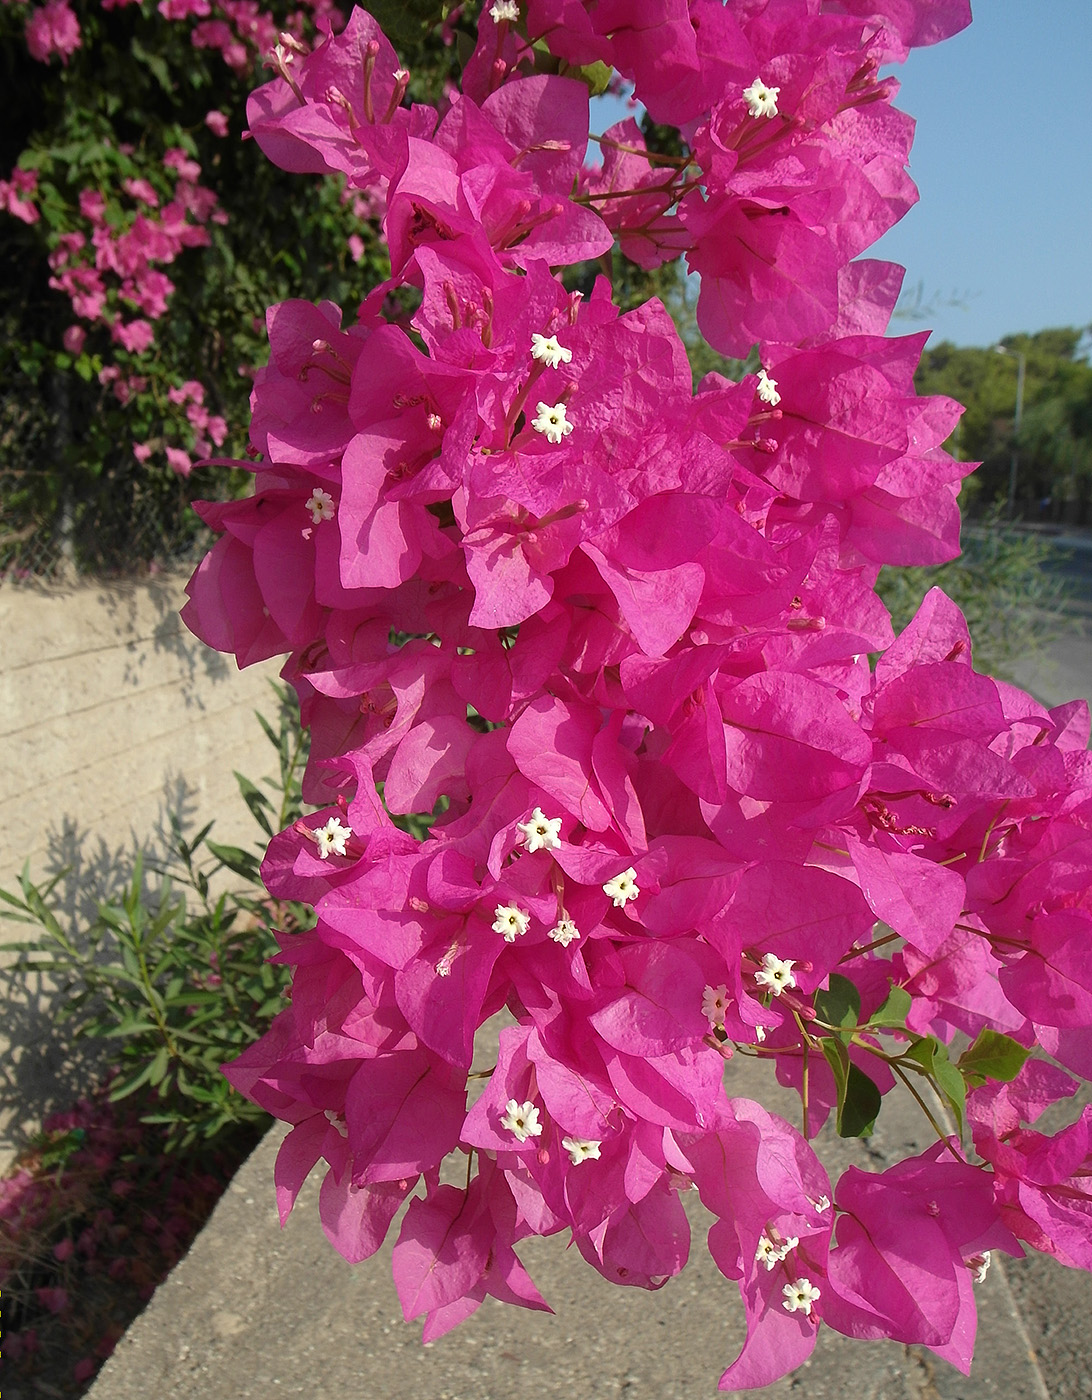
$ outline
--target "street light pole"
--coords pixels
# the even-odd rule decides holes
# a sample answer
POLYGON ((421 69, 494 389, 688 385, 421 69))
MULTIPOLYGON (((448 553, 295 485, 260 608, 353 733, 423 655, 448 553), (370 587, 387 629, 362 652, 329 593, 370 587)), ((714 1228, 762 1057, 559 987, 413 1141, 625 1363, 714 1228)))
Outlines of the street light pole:
POLYGON ((1017 359, 1017 379, 1013 442, 1010 467, 1007 508, 1007 515, 1010 521, 1014 519, 1019 456, 1018 443, 1023 411, 1026 365, 1026 357, 1024 351, 1013 351, 999 343, 994 348, 997 353, 1005 355, 1015 355, 1017 359))

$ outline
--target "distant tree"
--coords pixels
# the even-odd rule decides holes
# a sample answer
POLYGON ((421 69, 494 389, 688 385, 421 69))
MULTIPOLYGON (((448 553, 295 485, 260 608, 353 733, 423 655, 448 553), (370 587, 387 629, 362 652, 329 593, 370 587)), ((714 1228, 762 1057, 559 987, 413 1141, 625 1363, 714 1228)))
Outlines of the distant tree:
POLYGON ((1016 494, 1017 513, 1020 517, 1086 523, 1092 516, 1092 366, 1088 361, 1086 330, 1069 327, 1006 336, 1001 343, 1008 354, 997 354, 997 348, 958 348, 945 341, 925 352, 916 382, 920 392, 946 394, 962 402, 967 410, 948 447, 962 459, 984 462, 977 476, 977 499, 986 507, 1006 500, 1013 446, 1017 448, 1019 465, 1016 494), (1018 354, 1026 358, 1024 411, 1019 436, 1014 438, 1018 354))

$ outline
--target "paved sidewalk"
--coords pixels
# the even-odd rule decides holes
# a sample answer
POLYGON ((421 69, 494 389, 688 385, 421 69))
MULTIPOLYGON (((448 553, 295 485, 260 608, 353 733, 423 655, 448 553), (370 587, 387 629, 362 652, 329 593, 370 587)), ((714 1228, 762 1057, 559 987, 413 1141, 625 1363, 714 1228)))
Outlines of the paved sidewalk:
MULTIPOLYGON (((271 1175, 280 1131, 273 1132, 246 1163, 201 1236, 133 1326, 89 1393, 93 1400, 242 1400, 246 1397, 303 1396, 316 1400, 509 1400, 546 1396, 676 1400, 715 1395, 717 1378, 741 1345, 742 1313, 736 1288, 718 1273, 705 1250, 701 1207, 694 1192, 686 1199, 695 1229, 691 1263, 681 1276, 656 1294, 617 1288, 600 1279, 560 1237, 521 1245, 520 1253, 556 1316, 505 1308, 491 1300, 457 1330, 427 1348, 420 1344, 420 1323, 404 1324, 389 1273, 390 1244, 371 1260, 352 1269, 328 1245, 317 1221, 318 1176, 312 1177, 283 1233, 277 1227, 271 1175)), ((1047 1389, 1005 1273, 995 1266, 980 1289, 979 1354, 970 1380, 921 1349, 894 1344, 850 1342, 825 1329, 810 1364, 765 1393, 780 1400, 801 1394, 813 1400, 1052 1400, 1068 1392, 1047 1389)), ((824 1135, 820 1149, 834 1175, 852 1160, 875 1170, 928 1144, 931 1132, 915 1104, 891 1094, 870 1143, 847 1143, 824 1135)), ((775 1086, 768 1065, 733 1062, 731 1089, 791 1114, 793 1099, 775 1086)))

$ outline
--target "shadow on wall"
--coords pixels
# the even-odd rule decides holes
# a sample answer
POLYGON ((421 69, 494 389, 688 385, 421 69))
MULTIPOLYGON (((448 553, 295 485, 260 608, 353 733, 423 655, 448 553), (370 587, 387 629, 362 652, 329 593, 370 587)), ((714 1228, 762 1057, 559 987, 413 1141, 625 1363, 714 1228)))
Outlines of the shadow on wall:
POLYGON ((123 638, 127 655, 124 670, 124 683, 137 687, 146 684, 150 642, 151 655, 172 658, 175 664, 174 672, 185 686, 184 703, 188 709, 204 710, 206 706, 198 683, 203 680, 220 683, 236 672, 234 662, 200 642, 187 628, 179 615, 180 598, 178 577, 160 579, 154 576, 134 584, 120 583, 103 592, 103 611, 114 623, 119 637, 123 638))

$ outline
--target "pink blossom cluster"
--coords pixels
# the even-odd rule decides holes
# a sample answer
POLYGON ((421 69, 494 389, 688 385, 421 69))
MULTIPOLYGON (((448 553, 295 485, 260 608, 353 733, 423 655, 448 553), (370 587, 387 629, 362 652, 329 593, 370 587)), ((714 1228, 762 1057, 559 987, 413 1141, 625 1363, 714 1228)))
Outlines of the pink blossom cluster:
POLYGON ((67 1110, 45 1117, 38 1151, 28 1153, 0 1183, 0 1282, 11 1317, 4 1338, 5 1362, 31 1376, 42 1358, 58 1352, 72 1367, 72 1380, 87 1382, 111 1354, 125 1327, 103 1295, 102 1279, 125 1285, 144 1299, 150 1298, 157 1283, 183 1254, 223 1189, 219 1162, 194 1168, 166 1161, 131 1106, 109 1103, 103 1090, 95 1100, 82 1099, 67 1110))
MULTIPOLYGON (((277 41, 278 29, 272 15, 253 0, 191 0, 159 0, 154 9, 168 22, 189 24, 193 47, 218 51, 227 65, 240 74, 270 53, 277 41)), ((25 32, 28 51, 35 60, 46 63, 56 54, 66 66, 71 55, 84 44, 79 16, 67 0, 49 0, 28 10, 25 32)), ((301 36, 307 24, 320 17, 330 24, 339 25, 342 17, 335 0, 304 0, 303 6, 288 17, 287 26, 291 33, 301 36)), ((104 12, 127 7, 143 0, 100 0, 104 12)))
MULTIPOLYGON (((121 177, 119 189, 89 185, 79 191, 77 226, 57 236, 49 257, 50 287, 68 296, 76 320, 63 337, 65 350, 76 357, 83 352, 88 330, 106 329, 113 343, 138 361, 149 356, 155 346, 155 324, 166 316, 175 285, 164 271, 184 249, 209 245, 208 224, 227 222, 214 191, 200 183, 201 167, 186 150, 176 146, 165 151, 155 185, 148 177, 121 177)), ((171 403, 185 404, 196 451, 203 456, 226 439, 226 423, 203 407, 203 387, 168 392, 171 403)), ((9 211, 30 224, 38 219, 36 172, 18 169, 0 187, 0 197, 9 211)), ((133 370, 129 361, 105 363, 97 375, 122 406, 149 388, 149 374, 133 370)), ((168 465, 187 475, 192 460, 184 448, 168 447, 168 465)), ((138 443, 137 458, 147 461, 152 449, 138 443)))
POLYGON ((498 0, 482 12, 477 46, 445 111, 406 103, 408 76, 375 21, 361 11, 313 50, 283 41, 277 77, 251 97, 250 128, 268 155, 291 170, 342 172, 352 189, 380 191, 393 272, 345 326, 337 306, 290 301, 269 310, 270 359, 252 391, 253 496, 200 509, 221 538, 191 580, 186 622, 243 666, 282 652, 312 740, 304 794, 319 809, 271 840, 262 871, 271 895, 313 905, 316 927, 284 936, 279 960, 294 966, 291 1006, 226 1072, 239 1089, 290 1125, 275 1171, 282 1218, 316 1161, 326 1162, 319 1209, 329 1239, 353 1262, 375 1253, 404 1204, 393 1269, 404 1312, 437 1338, 491 1297, 545 1309, 515 1250, 525 1237, 567 1232, 589 1264, 615 1283, 658 1289, 685 1266, 690 1232, 679 1194, 694 1187, 715 1218, 707 1245, 743 1298, 749 1335, 721 1387, 762 1387, 807 1359, 822 1323, 851 1336, 922 1344, 966 1371, 974 1348, 975 1288, 994 1250, 1020 1255, 1025 1244, 1088 1268, 1092 1112, 1051 1138, 1029 1125, 1092 1073, 1092 766, 1086 705, 1053 708, 973 671, 966 622, 938 589, 897 639, 874 587, 881 565, 940 562, 958 553, 960 464, 943 450, 960 408, 912 388, 923 337, 886 337, 900 270, 854 259, 908 204, 908 128, 876 66, 956 30, 970 17, 959 0, 676 0, 649 8, 600 0, 498 0), (736 383, 713 374, 694 392, 684 347, 659 301, 620 315, 604 278, 583 298, 553 270, 606 254, 617 240, 641 262, 684 250, 702 276, 704 332, 726 350, 759 344, 761 369, 736 383), (935 1082, 955 1116, 931 1148, 882 1172, 828 1176, 809 1141, 833 1112, 842 1131, 867 1131, 885 1093, 918 1074, 935 1082), (577 77, 530 71, 538 38, 569 64, 612 63, 657 121, 677 125, 685 154, 664 172, 632 123, 613 130, 600 177, 585 170, 589 98, 577 77), (736 1051, 768 1059, 803 1098, 803 1131, 723 1089, 724 1060, 736 1051), (408 325, 392 291, 414 298, 408 325), (849 1110, 875 1102, 855 1130, 849 1110))
POLYGON ((46 0, 45 4, 33 10, 28 16, 25 33, 27 48, 33 58, 40 62, 48 62, 55 53, 59 56, 63 65, 67 65, 68 59, 82 44, 81 28, 77 17, 67 0, 46 0))

